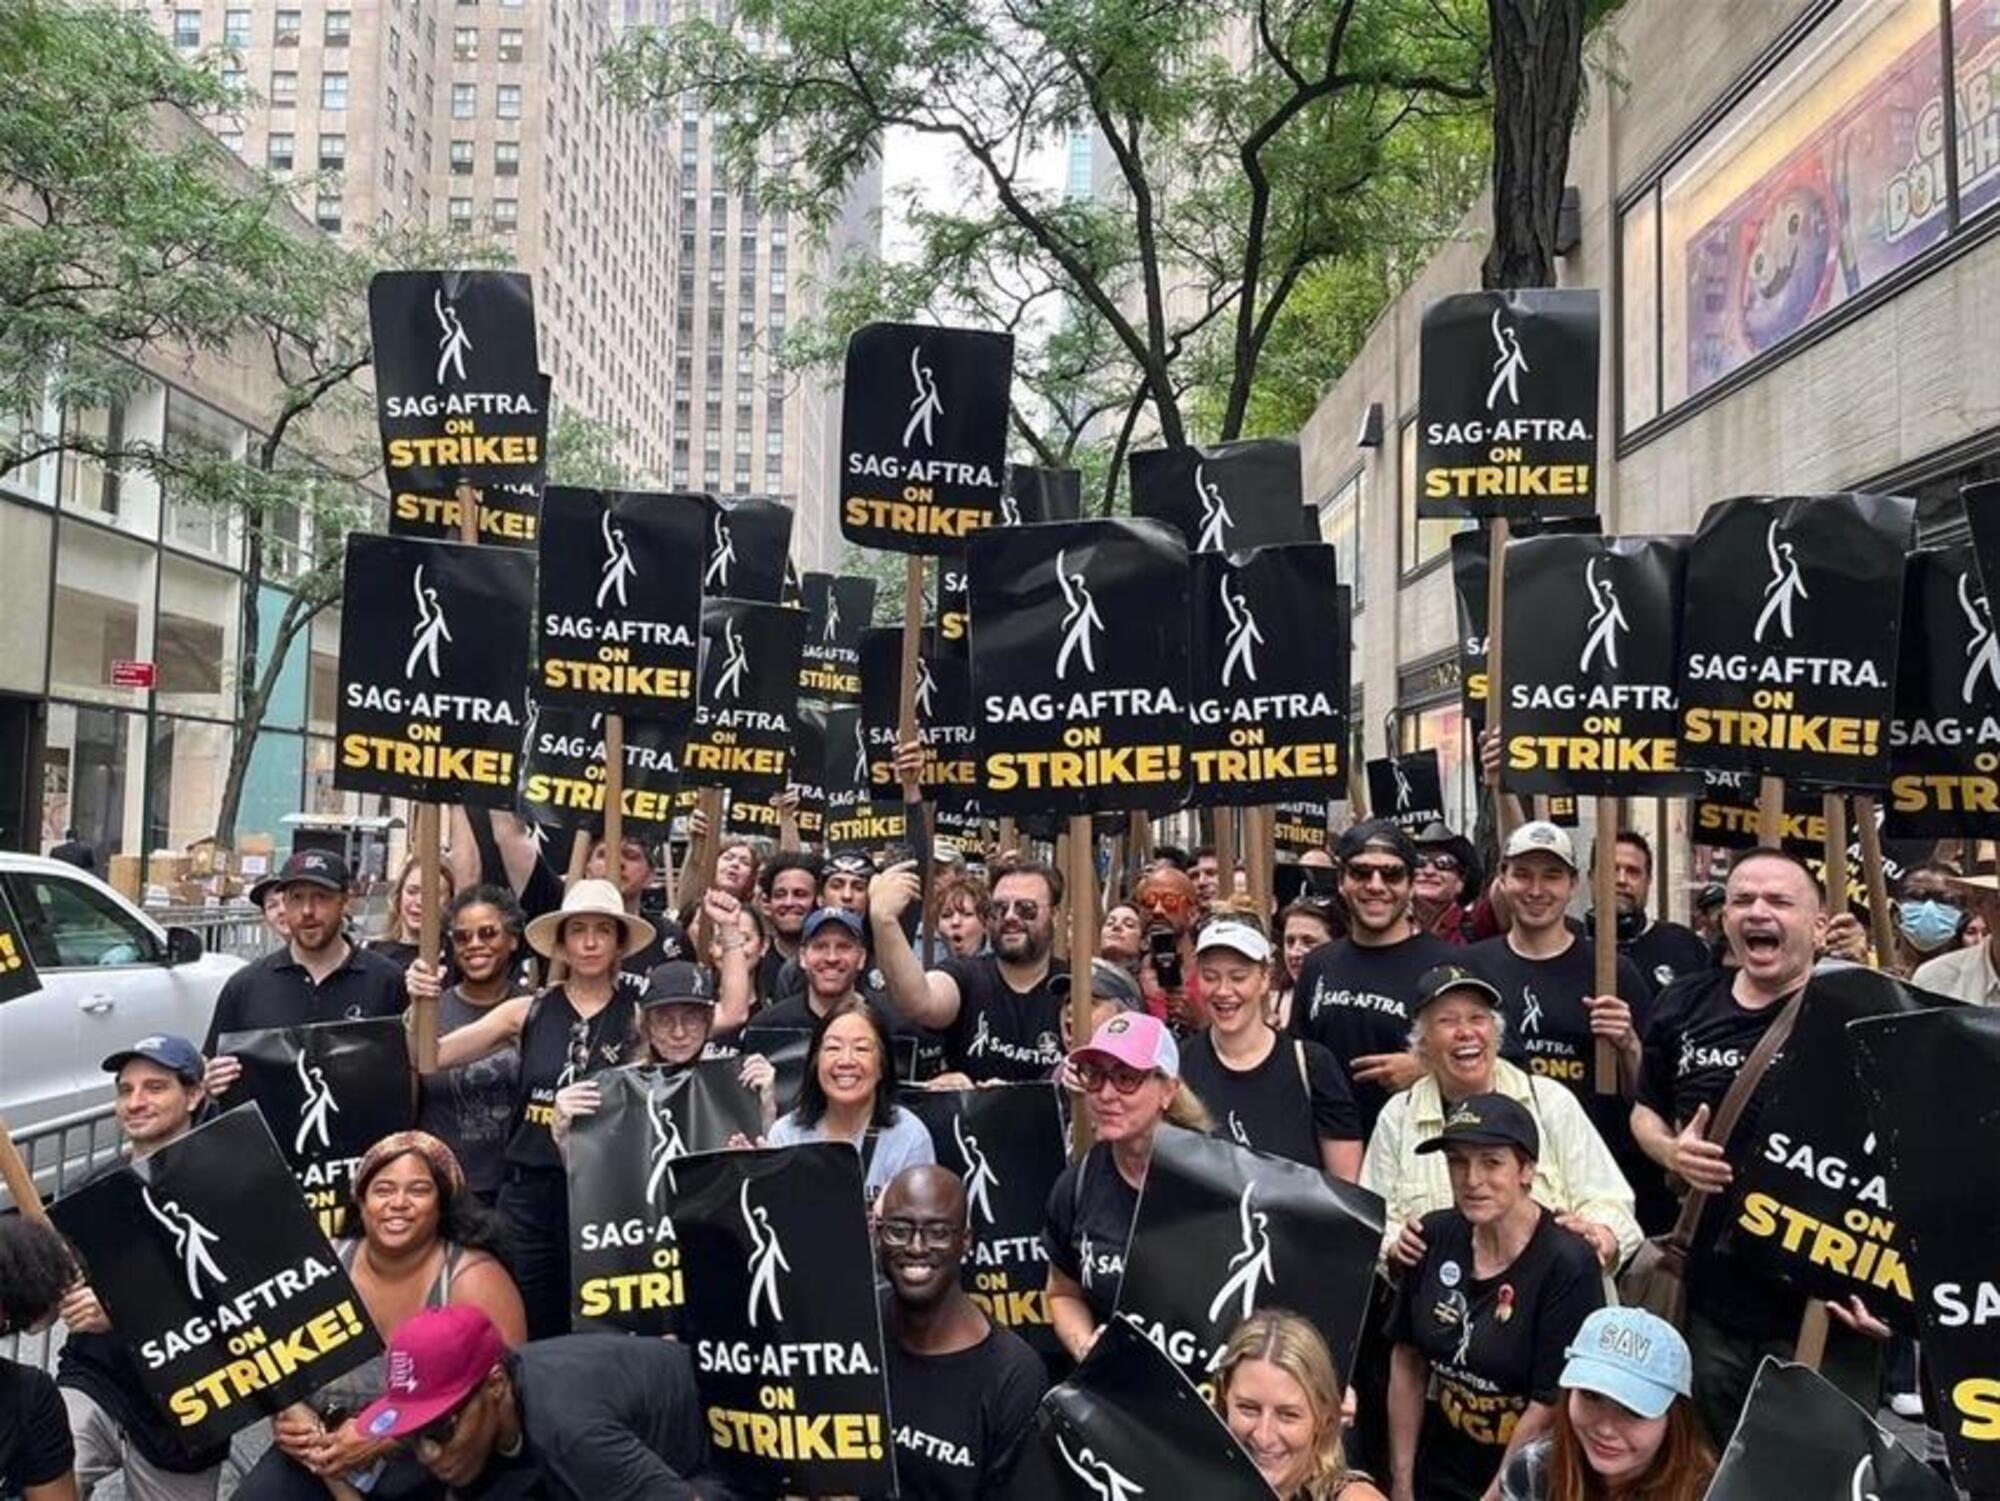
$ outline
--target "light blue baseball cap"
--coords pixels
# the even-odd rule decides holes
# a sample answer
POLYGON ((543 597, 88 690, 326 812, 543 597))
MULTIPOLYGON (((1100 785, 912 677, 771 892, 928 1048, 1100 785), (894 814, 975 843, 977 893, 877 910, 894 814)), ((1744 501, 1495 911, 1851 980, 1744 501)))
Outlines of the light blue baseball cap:
POLYGON ((1588 1316, 1565 1351, 1567 1359, 1559 1381, 1562 1388, 1586 1390, 1610 1398, 1642 1418, 1658 1418, 1667 1411, 1676 1396, 1691 1395, 1691 1357, 1684 1339, 1671 1324, 1644 1309, 1601 1308, 1588 1316))

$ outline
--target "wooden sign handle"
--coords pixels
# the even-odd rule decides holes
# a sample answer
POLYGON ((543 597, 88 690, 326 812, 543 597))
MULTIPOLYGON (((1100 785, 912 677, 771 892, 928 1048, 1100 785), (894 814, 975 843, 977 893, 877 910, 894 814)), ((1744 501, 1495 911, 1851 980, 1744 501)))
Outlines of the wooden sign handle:
POLYGON ((1868 895, 1871 935, 1878 967, 1887 968, 1893 964, 1895 953, 1895 937, 1887 887, 1886 872, 1875 799, 1870 795, 1855 795, 1854 816, 1857 824, 1863 860, 1864 879, 1868 895))
MULTIPOLYGON (((1088 814, 1069 817, 1064 878, 1069 909, 1070 1027, 1073 1048, 1082 1047, 1089 1038, 1092 1003, 1091 967, 1098 931, 1092 819, 1088 814)), ((1086 1110, 1079 1104, 1072 1112, 1072 1154, 1080 1159, 1092 1143, 1092 1129, 1086 1110)))
MULTIPOLYGON (((1601 996, 1616 995, 1618 947, 1615 858, 1621 813, 1620 799, 1601 795, 1595 802, 1596 833, 1593 860, 1594 909, 1596 914, 1594 932, 1594 993, 1601 996)), ((1609 1039, 1597 1036, 1594 1049, 1594 1089, 1599 1096, 1614 1096, 1620 1093, 1618 1051, 1609 1039)))
POLYGON ((0 1117, 0 1176, 17 1210, 22 1214, 45 1225, 49 1223, 47 1213, 30 1169, 18 1150, 4 1119, 0 1117))

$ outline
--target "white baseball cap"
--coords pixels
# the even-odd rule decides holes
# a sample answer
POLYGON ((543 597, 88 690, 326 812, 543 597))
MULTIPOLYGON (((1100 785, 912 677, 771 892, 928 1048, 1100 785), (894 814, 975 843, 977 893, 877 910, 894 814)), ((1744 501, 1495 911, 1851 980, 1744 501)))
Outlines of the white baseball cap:
POLYGON ((1579 869, 1573 844, 1568 833, 1553 823, 1545 820, 1535 820, 1524 823, 1509 836, 1503 851, 1503 858, 1509 860, 1529 853, 1540 852, 1556 858, 1573 871, 1579 869))
POLYGON ((1221 919, 1205 924, 1196 938, 1195 949, 1196 955, 1217 949, 1225 949, 1239 954, 1255 963, 1268 963, 1272 950, 1268 938, 1255 927, 1246 922, 1221 919))

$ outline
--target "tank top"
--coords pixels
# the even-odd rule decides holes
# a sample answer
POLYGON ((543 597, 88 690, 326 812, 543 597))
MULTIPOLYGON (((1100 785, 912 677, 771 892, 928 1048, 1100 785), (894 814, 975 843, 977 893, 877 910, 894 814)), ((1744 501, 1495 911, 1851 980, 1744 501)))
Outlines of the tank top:
MULTIPOLYGON (((323 1415, 338 1410, 351 1418, 385 1393, 385 1363, 381 1360, 371 1360, 318 1388, 310 1405, 323 1415)), ((426 1291, 422 1309, 427 1311, 446 1307, 449 1302, 452 1282, 465 1248, 446 1241, 439 1272, 426 1291)), ((351 1275, 361 1242, 357 1239, 343 1239, 334 1246, 342 1268, 351 1275)))
POLYGON ((628 1061, 637 1038, 637 1006, 632 996, 622 988, 615 988, 610 1002, 587 1021, 578 1014, 563 987, 558 986, 537 997, 530 1005, 519 1039, 520 1058, 514 1127, 506 1151, 506 1161, 512 1166, 560 1172, 563 1162, 553 1139, 554 1097, 562 1087, 628 1061))

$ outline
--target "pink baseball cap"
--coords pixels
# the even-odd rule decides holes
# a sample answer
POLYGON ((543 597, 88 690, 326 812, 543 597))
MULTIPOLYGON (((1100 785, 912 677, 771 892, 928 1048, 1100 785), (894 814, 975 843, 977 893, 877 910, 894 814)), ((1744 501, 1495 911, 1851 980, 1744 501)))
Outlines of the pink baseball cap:
POLYGON ((476 1306, 460 1305, 422 1312, 402 1323, 384 1355, 386 1378, 384 1396, 356 1415, 360 1431, 371 1438, 407 1437, 462 1404, 503 1358, 507 1347, 489 1317, 476 1306))
POLYGON ((1179 1078, 1179 1049, 1172 1035, 1160 1020, 1145 1012, 1122 1012, 1106 1019, 1096 1030, 1086 1045, 1073 1051, 1068 1058, 1073 1066, 1088 1061, 1108 1059, 1129 1068, 1144 1072, 1158 1071, 1171 1078, 1179 1078))

